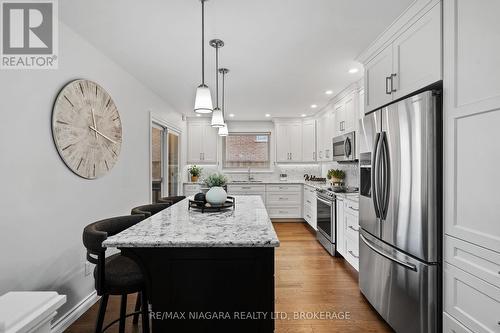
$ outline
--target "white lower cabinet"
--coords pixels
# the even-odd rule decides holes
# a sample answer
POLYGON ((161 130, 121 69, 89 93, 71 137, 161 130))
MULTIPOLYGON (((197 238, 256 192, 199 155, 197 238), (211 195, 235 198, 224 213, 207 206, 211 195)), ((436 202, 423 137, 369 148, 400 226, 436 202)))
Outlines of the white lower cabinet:
POLYGON ((445 297, 444 310, 473 332, 484 333, 500 332, 500 288, 489 283, 452 265, 444 263, 444 291, 445 297))
POLYGON ((246 185, 232 184, 228 184, 227 189, 228 195, 257 195, 261 197, 265 205, 266 202, 266 186, 264 185, 246 185))
POLYGON ((270 218, 302 218, 302 190, 303 186, 301 185, 268 184, 266 187, 266 207, 270 218))
POLYGON ((336 211, 337 225, 336 230, 337 234, 336 236, 337 240, 336 244, 337 252, 343 256, 351 266, 358 270, 359 270, 359 225, 358 202, 350 199, 339 196, 337 196, 336 207, 336 211))
POLYGON ((304 185, 303 196, 303 217, 306 222, 313 228, 317 231, 317 217, 316 194, 316 190, 313 186, 304 185))
POLYGON ((443 332, 446 333, 473 333, 464 326, 448 314, 444 313, 443 318, 443 332))
POLYGON ((184 184, 183 187, 183 195, 188 197, 189 196, 193 196, 198 193, 201 192, 201 185, 199 184, 184 184))

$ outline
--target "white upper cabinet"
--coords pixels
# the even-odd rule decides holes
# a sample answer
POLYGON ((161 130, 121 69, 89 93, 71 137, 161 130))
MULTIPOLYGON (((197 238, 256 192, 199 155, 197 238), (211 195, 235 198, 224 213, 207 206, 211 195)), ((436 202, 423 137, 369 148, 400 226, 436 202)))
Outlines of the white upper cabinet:
POLYGON ((302 162, 302 146, 303 142, 302 127, 302 122, 299 123, 293 123, 289 125, 288 130, 289 140, 290 161, 295 162, 302 162))
POLYGON ((385 49, 365 65, 365 101, 366 99, 365 107, 366 111, 370 111, 379 107, 392 101, 392 96, 390 90, 390 75, 392 74, 393 54, 391 45, 385 49))
POLYGON ((215 164, 217 161, 217 134, 216 129, 212 128, 209 122, 205 121, 189 121, 187 127, 188 141, 187 163, 196 163, 201 164, 205 163, 210 164, 215 164))
POLYGON ((387 40, 383 40, 384 35, 377 41, 383 45, 372 54, 364 56, 365 72, 365 112, 370 112, 393 101, 436 82, 442 79, 442 38, 441 1, 427 1, 421 12, 415 14, 419 19, 405 24, 397 23, 392 26, 400 25, 400 31, 389 31, 394 34, 388 36, 387 40))
POLYGON ((398 99, 428 85, 441 80, 442 76, 442 50, 441 5, 439 4, 434 6, 431 10, 396 39, 393 44, 393 60, 394 76, 392 82, 392 88, 394 99, 398 99))
POLYGON ((302 127, 302 157, 304 162, 315 162, 317 157, 316 148, 316 121, 313 119, 303 120, 302 127))
POLYGON ((500 212, 497 208, 500 201, 500 177, 498 177, 500 132, 497 127, 500 122, 500 22, 498 15, 500 11, 500 0, 484 0, 479 7, 478 2, 473 0, 444 1, 444 53, 445 57, 444 78, 444 207, 445 233, 500 253, 500 212))
POLYGON ((302 121, 295 121, 293 122, 284 122, 276 123, 275 127, 276 131, 276 162, 302 162, 302 121))
POLYGON ((204 127, 204 131, 202 144, 203 150, 203 163, 217 163, 217 151, 218 133, 218 129, 212 127, 209 125, 204 127))

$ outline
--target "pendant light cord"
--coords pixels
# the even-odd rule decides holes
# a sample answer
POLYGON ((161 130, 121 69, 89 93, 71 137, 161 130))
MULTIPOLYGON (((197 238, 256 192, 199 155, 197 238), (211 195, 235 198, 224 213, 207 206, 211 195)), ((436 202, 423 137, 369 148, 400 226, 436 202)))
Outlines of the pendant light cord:
POLYGON ((204 63, 204 23, 205 18, 204 17, 204 4, 205 0, 201 0, 202 8, 202 85, 205 86, 204 75, 205 68, 204 63))
POLYGON ((219 66, 219 47, 220 46, 216 45, 216 83, 216 108, 219 108, 219 94, 218 96, 219 90, 219 82, 218 78, 219 66))
POLYGON ((225 72, 223 72, 222 75, 222 115, 224 119, 225 111, 225 72))

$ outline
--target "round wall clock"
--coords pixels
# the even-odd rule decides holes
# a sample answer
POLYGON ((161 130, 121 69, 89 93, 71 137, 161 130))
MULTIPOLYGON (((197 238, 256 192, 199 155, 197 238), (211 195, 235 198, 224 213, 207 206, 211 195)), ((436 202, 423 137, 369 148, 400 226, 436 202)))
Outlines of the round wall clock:
POLYGON ((66 85, 59 94, 55 102, 52 115, 52 131, 55 144, 59 154, 66 165, 76 174, 87 179, 94 179, 102 176, 112 169, 117 161, 120 152, 122 140, 122 127, 118 110, 111 97, 103 88, 96 83, 88 80, 75 80, 66 85))

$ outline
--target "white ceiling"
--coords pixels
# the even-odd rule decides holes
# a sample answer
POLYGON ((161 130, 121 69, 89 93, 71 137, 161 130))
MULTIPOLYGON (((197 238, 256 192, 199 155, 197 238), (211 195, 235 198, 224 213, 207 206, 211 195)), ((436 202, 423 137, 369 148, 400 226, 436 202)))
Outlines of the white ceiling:
MULTIPOLYGON (((325 105, 330 97, 323 92, 331 89, 335 94, 362 76, 362 72, 349 74, 348 69, 361 65, 352 60, 365 48, 408 7, 412 0, 211 0, 206 3, 206 40, 217 38, 223 39, 226 45, 220 52, 220 65, 230 69, 226 82, 226 112, 235 114, 235 120, 262 120, 267 112, 274 117, 296 117, 302 114, 312 114, 311 104, 325 105)), ((199 0, 65 0, 59 2, 61 20, 75 30, 171 104, 175 109, 188 115, 193 115, 194 93, 201 80, 201 57, 200 52, 201 6, 199 0)), ((213 48, 206 46, 206 79, 215 97, 215 53, 213 48)))

